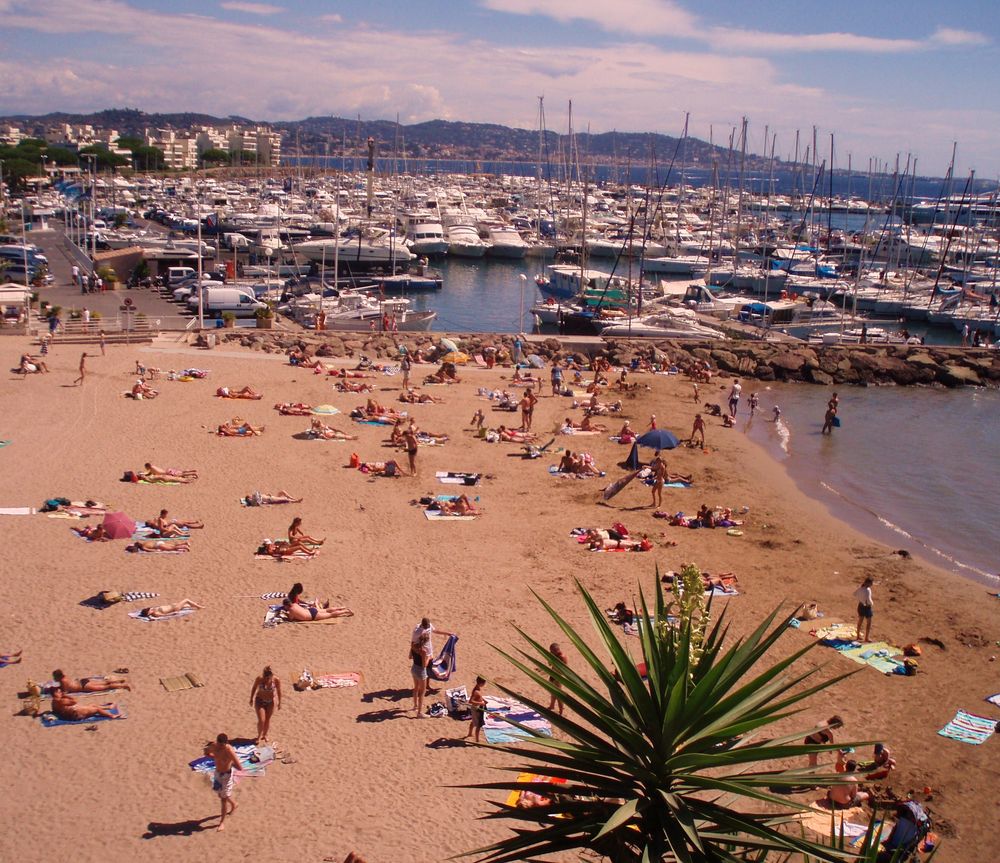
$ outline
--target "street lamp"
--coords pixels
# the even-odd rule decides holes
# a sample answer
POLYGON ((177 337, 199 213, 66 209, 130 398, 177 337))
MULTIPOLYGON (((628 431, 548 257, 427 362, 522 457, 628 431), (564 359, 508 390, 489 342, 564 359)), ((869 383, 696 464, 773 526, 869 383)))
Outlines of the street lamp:
POLYGON ((91 168, 90 175, 90 191, 91 213, 90 224, 92 243, 91 259, 92 264, 96 265, 96 231, 94 228, 94 223, 96 216, 96 199, 95 201, 96 191, 95 177, 96 169, 96 154, 90 153, 82 154, 82 158, 90 161, 91 168))

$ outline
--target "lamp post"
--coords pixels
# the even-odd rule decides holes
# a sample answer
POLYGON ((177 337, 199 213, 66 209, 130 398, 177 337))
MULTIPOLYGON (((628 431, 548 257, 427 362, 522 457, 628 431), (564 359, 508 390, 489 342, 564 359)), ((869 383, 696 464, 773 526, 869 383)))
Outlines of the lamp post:
POLYGON ((92 269, 96 268, 96 230, 94 226, 96 215, 96 184, 95 179, 97 155, 92 153, 82 154, 82 158, 89 161, 91 166, 90 173, 90 205, 91 214, 90 218, 91 240, 91 255, 92 269))
POLYGON ((519 277, 520 283, 520 296, 519 319, 519 333, 524 331, 523 312, 524 314, 524 295, 527 279, 527 275, 522 273, 519 277))

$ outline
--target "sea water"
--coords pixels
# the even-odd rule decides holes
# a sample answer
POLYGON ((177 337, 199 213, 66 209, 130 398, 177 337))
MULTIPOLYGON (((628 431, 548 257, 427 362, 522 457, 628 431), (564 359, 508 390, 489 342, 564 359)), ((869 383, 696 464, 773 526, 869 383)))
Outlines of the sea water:
POLYGON ((813 385, 771 385, 749 382, 744 388, 736 427, 767 448, 806 494, 824 503, 833 514, 893 548, 905 549, 942 567, 996 587, 1000 578, 1000 456, 1000 391, 972 389, 951 390, 904 387, 839 388, 839 425, 829 436, 821 433, 827 402, 834 390, 813 385), (749 393, 756 389, 761 402, 754 420, 749 419, 749 393), (773 406, 780 406, 780 420, 774 422, 773 406))

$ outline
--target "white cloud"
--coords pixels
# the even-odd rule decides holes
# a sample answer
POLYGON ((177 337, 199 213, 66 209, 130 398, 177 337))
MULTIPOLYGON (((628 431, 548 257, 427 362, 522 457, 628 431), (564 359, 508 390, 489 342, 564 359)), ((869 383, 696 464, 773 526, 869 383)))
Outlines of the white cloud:
POLYGON ((340 14, 334 13, 328 13, 320 16, 320 20, 332 23, 338 23, 338 24, 343 22, 343 18, 340 14))
POLYGON ((251 2, 243 2, 243 0, 228 0, 219 4, 221 8, 229 11, 242 12, 253 15, 270 16, 285 11, 283 7, 277 6, 271 4, 251 2))
POLYGON ((982 46, 990 43, 990 39, 983 34, 962 30, 940 27, 930 36, 930 41, 950 46, 982 46))
POLYGON ((611 2, 604 0, 482 0, 482 5, 494 11, 523 15, 543 15, 564 23, 578 21, 591 23, 611 32, 618 32, 642 35, 677 35, 682 36, 693 35, 696 28, 696 18, 671 0, 618 0, 611 2))

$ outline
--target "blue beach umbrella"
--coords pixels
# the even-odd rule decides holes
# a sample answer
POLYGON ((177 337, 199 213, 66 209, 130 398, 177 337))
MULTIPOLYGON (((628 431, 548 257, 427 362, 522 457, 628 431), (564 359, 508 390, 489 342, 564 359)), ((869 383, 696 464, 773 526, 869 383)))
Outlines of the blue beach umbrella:
POLYGON ((637 438, 637 443, 641 446, 659 450, 672 449, 679 445, 679 439, 672 433, 665 429, 652 429, 637 438))

